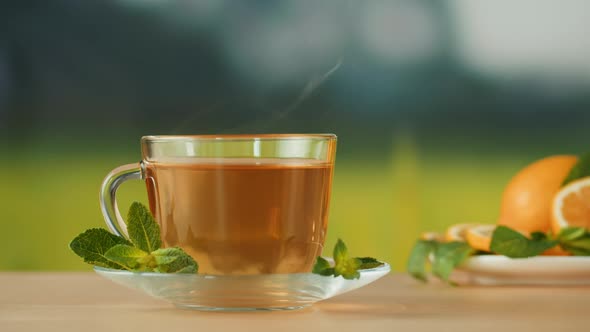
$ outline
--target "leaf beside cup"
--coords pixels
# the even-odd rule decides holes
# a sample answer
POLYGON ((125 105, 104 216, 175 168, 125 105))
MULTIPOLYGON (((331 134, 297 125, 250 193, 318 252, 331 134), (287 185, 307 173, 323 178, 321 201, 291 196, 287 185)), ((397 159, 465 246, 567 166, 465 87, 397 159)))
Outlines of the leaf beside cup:
POLYGON ((113 234, 104 229, 96 228, 85 231, 72 240, 70 247, 77 255, 83 258, 85 262, 106 268, 121 269, 137 272, 189 273, 198 273, 198 264, 192 257, 180 248, 176 247, 170 248, 161 248, 160 229, 158 225, 148 209, 140 203, 134 202, 129 209, 127 228, 131 241, 113 234))
POLYGON ((130 245, 131 243, 127 240, 111 233, 104 229, 97 228, 93 228, 85 231, 72 240, 69 245, 72 251, 84 259, 84 262, 102 267, 119 269, 123 266, 107 258, 105 254, 108 250, 117 245, 130 245))
POLYGON ((138 202, 133 202, 129 209, 127 221, 127 229, 131 242, 138 248, 146 252, 153 252, 161 247, 160 229, 159 226, 148 209, 142 204, 138 202))
POLYGON ((333 252, 334 266, 331 266, 330 262, 321 256, 316 257, 316 262, 312 270, 312 274, 317 274, 323 276, 330 276, 337 277, 341 276, 345 279, 351 280, 360 278, 360 270, 373 269, 385 264, 372 257, 349 257, 348 249, 344 242, 340 239, 338 239, 333 252))

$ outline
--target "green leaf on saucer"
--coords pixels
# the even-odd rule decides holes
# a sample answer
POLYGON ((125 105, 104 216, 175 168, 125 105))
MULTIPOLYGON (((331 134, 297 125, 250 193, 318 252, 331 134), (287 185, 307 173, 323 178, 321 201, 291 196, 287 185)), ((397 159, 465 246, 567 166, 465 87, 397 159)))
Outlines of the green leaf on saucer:
POLYGON ((567 245, 565 244, 561 244, 563 245, 560 245, 563 249, 572 254, 575 256, 590 256, 590 250, 567 245))
POLYGON ((347 247, 341 239, 338 239, 333 252, 333 257, 336 265, 340 264, 338 263, 343 263, 347 258, 348 260, 348 251, 347 247))
POLYGON ((132 243, 138 248, 146 252, 150 253, 160 248, 161 246, 160 229, 158 225, 148 209, 140 203, 134 202, 130 207, 127 220, 127 230, 132 243))
POLYGON ((341 276, 345 279, 351 280, 360 278, 360 274, 359 270, 361 263, 357 258, 350 258, 334 266, 334 276, 341 276))
POLYGON ((74 253, 83 258, 86 263, 92 264, 103 267, 109 268, 122 269, 121 265, 112 261, 105 257, 105 254, 108 250, 117 245, 130 245, 131 243, 125 239, 111 233, 104 229, 96 228, 92 228, 82 233, 72 240, 69 246, 74 253))
POLYGON ((334 275, 334 268, 331 267, 330 264, 327 260, 320 256, 316 257, 316 262, 312 270, 312 273, 317 274, 324 276, 330 276, 334 275))
POLYGON ((370 269, 384 265, 385 264, 371 257, 352 258, 348 257, 348 249, 342 240, 338 239, 333 252, 333 256, 335 264, 333 268, 327 260, 320 256, 316 257, 316 262, 312 270, 312 273, 324 276, 332 276, 336 277, 341 276, 346 280, 358 279, 361 277, 359 270, 366 269, 370 269))
POLYGON ((198 273, 198 263, 189 255, 180 248, 176 247, 172 248, 165 248, 156 250, 151 253, 155 260, 156 265, 155 272, 172 273, 198 273))
POLYGON ((566 251, 576 256, 590 256, 590 233, 586 228, 582 227, 568 227, 561 230, 557 237, 557 241, 559 242, 559 246, 566 251))
POLYGON ((491 242, 490 249, 492 252, 512 258, 525 258, 539 255, 546 250, 556 246, 558 242, 554 240, 549 239, 546 234, 540 232, 536 232, 532 234, 530 239, 520 233, 505 226, 498 226, 494 231, 491 242))
POLYGON ((530 235, 532 241, 541 241, 546 240, 548 239, 548 235, 545 233, 537 231, 538 232, 532 232, 530 235))
POLYGON ((145 252, 135 247, 129 245, 123 244, 118 244, 109 249, 104 255, 108 259, 113 262, 122 266, 128 270, 135 271, 142 271, 150 268, 143 264, 142 259, 149 255, 145 252))
POLYGON ((371 269, 384 265, 384 263, 377 260, 377 259, 370 257, 358 257, 360 258, 356 258, 361 261, 359 262, 361 263, 359 268, 360 270, 371 269))
POLYGON ((586 229, 583 227, 568 227, 563 229, 562 229, 558 235, 558 240, 561 242, 566 242, 576 240, 576 239, 584 237, 585 234, 586 236, 586 229))
POLYGON ((566 246, 571 249, 571 248, 575 248, 578 252, 585 251, 590 254, 590 234, 587 233, 581 237, 576 238, 572 240, 564 241, 560 242, 561 246, 566 246))
POLYGON ((341 276, 345 279, 356 279, 360 278, 360 272, 357 271, 361 265, 361 261, 356 258, 348 258, 348 250, 346 246, 342 240, 339 238, 335 246, 333 255, 335 263, 334 270, 334 277, 341 276))

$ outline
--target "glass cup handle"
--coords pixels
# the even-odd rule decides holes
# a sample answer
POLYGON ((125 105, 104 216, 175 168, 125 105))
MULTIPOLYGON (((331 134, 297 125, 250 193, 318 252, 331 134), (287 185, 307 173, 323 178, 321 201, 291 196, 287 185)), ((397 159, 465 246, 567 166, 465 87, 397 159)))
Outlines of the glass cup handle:
POLYGON ((126 228, 126 224, 119 211, 117 204, 116 194, 117 190, 122 183, 128 180, 137 180, 142 179, 142 163, 133 163, 120 166, 114 169, 107 175, 103 181, 100 192, 100 205, 106 224, 111 232, 121 237, 128 238, 126 228))

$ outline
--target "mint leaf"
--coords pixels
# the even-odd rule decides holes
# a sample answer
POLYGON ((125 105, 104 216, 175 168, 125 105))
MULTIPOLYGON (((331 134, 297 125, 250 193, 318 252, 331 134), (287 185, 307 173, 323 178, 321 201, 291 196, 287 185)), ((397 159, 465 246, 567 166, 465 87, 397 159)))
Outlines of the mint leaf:
POLYGON ((342 240, 338 239, 333 252, 333 257, 336 265, 340 264, 338 263, 343 263, 348 257, 348 251, 346 246, 342 240))
POLYGON ((561 242, 565 242, 574 240, 583 237, 586 233, 586 229, 582 227, 570 227, 562 229, 558 235, 558 240, 561 242))
POLYGON ((435 250, 436 246, 436 242, 431 240, 417 240, 411 252, 406 266, 407 272, 415 278, 422 281, 426 282, 427 278, 425 266, 430 254, 435 250))
POLYGON ((111 233, 104 229, 96 228, 92 228, 82 233, 72 240, 69 246, 74 253, 84 259, 84 262, 102 267, 119 269, 123 267, 119 264, 114 262, 105 257, 105 254, 108 250, 117 245, 130 245, 131 243, 125 239, 111 233))
POLYGON ((149 253, 158 249, 161 247, 160 228, 147 208, 140 203, 134 202, 130 207, 127 220, 127 230, 132 243, 138 248, 149 253))
POLYGON ((568 227, 561 230, 557 237, 560 246, 565 250, 576 256, 590 256, 590 232, 583 227, 568 227))
POLYGON ((338 239, 333 252, 335 263, 334 272, 334 276, 336 277, 341 275, 344 279, 356 279, 360 278, 360 274, 358 270, 362 262, 356 258, 348 258, 348 251, 346 246, 342 240, 338 239))
POLYGON ((538 232, 533 232, 530 234, 532 242, 533 241, 540 241, 548 239, 548 235, 546 233, 537 231, 538 232))
POLYGON ((371 269, 384 265, 384 263, 377 260, 377 259, 370 257, 359 257, 358 260, 360 260, 361 265, 359 267, 360 270, 371 269))
POLYGON ((334 270, 334 277, 341 276, 345 279, 351 280, 352 279, 360 279, 360 274, 359 270, 361 263, 357 258, 351 258, 340 262, 340 263, 335 265, 334 270))
POLYGON ((135 247, 125 244, 119 244, 114 246, 105 252, 104 256, 109 260, 123 267, 128 270, 145 270, 146 268, 142 263, 141 259, 149 255, 145 252, 135 247))
POLYGON ((576 164, 572 168, 561 185, 564 186, 571 182, 581 178, 590 176, 590 153, 587 153, 580 156, 576 164))
POLYGON ((312 273, 324 276, 332 276, 336 277, 341 276, 345 279, 351 280, 352 279, 360 279, 360 274, 359 270, 364 269, 369 269, 384 265, 385 264, 371 257, 351 258, 348 257, 348 249, 342 240, 338 239, 333 252, 335 266, 331 267, 330 263, 327 260, 320 256, 316 257, 316 262, 312 270, 312 273))
POLYGON ((333 275, 335 277, 341 276, 345 279, 351 280, 360 278, 360 274, 359 270, 362 264, 361 258, 348 258, 348 249, 342 240, 338 239, 333 252, 333 257, 335 262, 335 266, 331 267, 328 261, 322 257, 318 256, 315 264, 311 273, 327 276, 333 275))
POLYGON ((549 239, 546 234, 538 232, 533 233, 531 240, 520 233, 505 226, 498 226, 493 232, 490 248, 492 252, 512 258, 523 258, 535 256, 540 254, 546 250, 551 248, 557 245, 557 241, 549 239))
POLYGON ((103 229, 91 229, 77 236, 70 244, 70 248, 79 256, 83 258, 85 262, 108 268, 123 269, 138 272, 148 271, 170 273, 197 273, 199 264, 190 256, 179 247, 161 249, 160 228, 147 208, 140 203, 134 202, 129 209, 127 228, 131 242, 115 235, 103 229))
POLYGON ((330 263, 324 258, 320 256, 319 255, 316 259, 316 263, 314 265, 312 269, 312 273, 321 275, 325 276, 328 276, 333 275, 333 268, 331 268, 330 263))
POLYGON ((562 248, 575 256, 590 256, 590 250, 579 248, 576 247, 563 244, 561 246, 562 248))
POLYGON ((590 235, 586 235, 586 236, 573 240, 568 241, 563 243, 563 245, 583 250, 590 251, 590 235))
POLYGON ((434 257, 432 267, 433 274, 444 281, 448 281, 451 273, 453 269, 465 261, 469 256, 476 251, 464 242, 452 241, 454 242, 442 243, 437 244, 434 251, 434 257))
POLYGON ((331 267, 330 264, 327 260, 320 256, 316 257, 316 262, 312 270, 312 273, 317 274, 324 276, 330 276, 334 275, 334 268, 331 267))
POLYGON ((151 253, 155 260, 157 266, 154 270, 155 272, 174 273, 198 273, 198 263, 189 255, 180 248, 176 247, 172 248, 165 248, 156 250, 151 253))

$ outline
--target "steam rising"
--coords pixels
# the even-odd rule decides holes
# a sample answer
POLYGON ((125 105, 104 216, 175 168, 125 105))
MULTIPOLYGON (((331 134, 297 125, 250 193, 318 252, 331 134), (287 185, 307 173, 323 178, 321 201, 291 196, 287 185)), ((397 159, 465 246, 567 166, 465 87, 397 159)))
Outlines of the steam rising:
POLYGON ((283 118, 296 109, 306 100, 334 73, 339 69, 342 64, 341 58, 333 67, 326 72, 320 75, 312 77, 306 84, 297 98, 289 105, 284 109, 276 113, 274 120, 283 118))
MULTIPOLYGON (((329 70, 321 74, 311 77, 303 87, 301 91, 294 100, 285 107, 277 111, 272 112, 271 116, 265 116, 265 120, 259 119, 253 119, 253 120, 228 129, 217 131, 219 132, 228 132, 255 126, 257 127, 251 130, 257 131, 266 125, 274 123, 277 121, 286 117, 293 112, 298 109, 301 104, 312 96, 341 66, 343 62, 340 58, 329 70)), ((196 120, 221 109, 228 106, 230 103, 228 100, 223 102, 218 102, 197 112, 191 114, 172 131, 174 133, 180 133, 180 131, 185 129, 190 123, 194 123, 196 120)))

